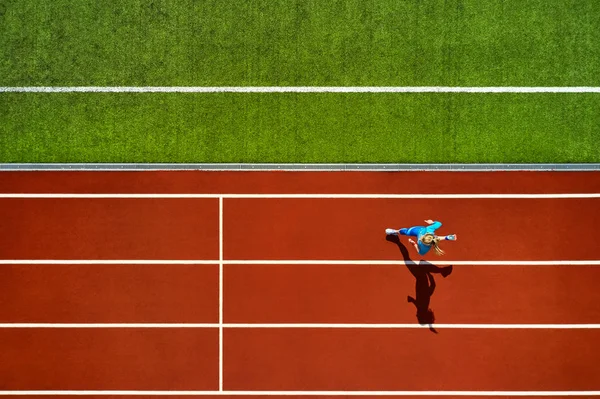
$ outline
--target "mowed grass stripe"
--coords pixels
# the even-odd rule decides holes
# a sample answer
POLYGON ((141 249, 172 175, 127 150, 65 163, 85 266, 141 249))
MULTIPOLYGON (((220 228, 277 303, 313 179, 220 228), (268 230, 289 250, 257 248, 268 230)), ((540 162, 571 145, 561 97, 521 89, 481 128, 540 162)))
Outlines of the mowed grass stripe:
POLYGON ((385 93, 365 94, 258 94, 254 93, 234 94, 61 94, 2 93, 0 97, 0 162, 165 162, 221 162, 380 163, 427 163, 566 162, 575 163, 600 161, 600 97, 596 94, 412 94, 385 93))
POLYGON ((408 1, 386 0, 256 0, 251 2, 236 0, 109 0, 100 2, 93 0, 3 0, 0 8, 0 86, 378 86, 600 86, 600 2, 593 0, 488 0, 408 1))

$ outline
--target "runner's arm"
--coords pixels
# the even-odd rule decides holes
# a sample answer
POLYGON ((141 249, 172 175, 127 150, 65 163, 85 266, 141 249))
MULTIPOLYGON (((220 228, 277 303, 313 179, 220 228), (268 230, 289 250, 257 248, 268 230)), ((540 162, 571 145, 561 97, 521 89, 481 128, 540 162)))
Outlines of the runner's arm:
POLYGON ((410 239, 408 240, 410 244, 414 247, 417 252, 419 252, 419 248, 417 244, 414 240, 410 239))
POLYGON ((426 227, 427 234, 428 233, 429 233, 433 234, 435 231, 436 230, 442 226, 442 223, 438 221, 428 220, 426 220, 424 221, 430 225, 426 227))

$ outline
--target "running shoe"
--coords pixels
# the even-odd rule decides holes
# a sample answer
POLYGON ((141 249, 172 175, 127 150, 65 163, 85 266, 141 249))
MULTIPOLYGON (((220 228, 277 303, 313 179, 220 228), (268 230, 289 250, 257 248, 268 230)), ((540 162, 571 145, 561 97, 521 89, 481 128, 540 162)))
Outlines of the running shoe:
POLYGON ((398 230, 390 229, 392 228, 387 228, 385 231, 387 236, 388 235, 393 235, 398 234, 398 230))
POLYGON ((449 240, 456 241, 457 239, 457 235, 455 234, 451 235, 448 235, 447 238, 449 240))

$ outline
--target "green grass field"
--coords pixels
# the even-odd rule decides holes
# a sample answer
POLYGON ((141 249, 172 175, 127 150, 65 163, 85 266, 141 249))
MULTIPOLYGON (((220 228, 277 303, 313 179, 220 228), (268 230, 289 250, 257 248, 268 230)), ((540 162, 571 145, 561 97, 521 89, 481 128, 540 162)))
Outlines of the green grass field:
MULTIPOLYGON (((0 86, 522 86, 600 86, 600 2, 594 0, 550 1, 484 0, 413 1, 221 0, 116 0, 100 2, 88 0, 3 0, 0 4, 0 86)), ((0 162, 503 162, 600 162, 600 94, 442 94, 438 93, 260 94, 66 94, 0 93, 0 162)))

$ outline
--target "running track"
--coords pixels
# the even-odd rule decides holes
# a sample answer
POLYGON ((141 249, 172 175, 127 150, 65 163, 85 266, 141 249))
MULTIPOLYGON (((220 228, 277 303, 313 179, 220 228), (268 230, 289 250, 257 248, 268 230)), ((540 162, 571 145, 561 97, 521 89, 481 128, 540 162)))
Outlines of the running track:
POLYGON ((596 172, 373 173, 283 172, 1 172, 0 179, 0 384, 1 393, 64 395, 78 393, 151 394, 257 394, 342 394, 435 394, 503 394, 496 391, 585 391, 581 397, 600 392, 600 263, 594 228, 600 224, 600 175, 596 172), (436 269, 414 257, 407 264, 401 245, 385 240, 384 228, 421 223, 426 217, 442 220, 441 234, 458 233, 459 242, 442 243, 447 255, 440 259, 429 253, 424 259, 440 267, 456 264, 450 277, 432 274, 438 286, 430 300, 436 316, 437 334, 419 325, 407 297, 422 289, 424 270, 436 269), (280 194, 535 194, 573 194, 591 194, 573 198, 276 198, 280 194), (214 194, 206 198, 90 198, 64 194, 214 194), (274 194, 264 198, 235 197, 231 194, 274 194), (589 240, 577 244, 577 235, 589 240))

